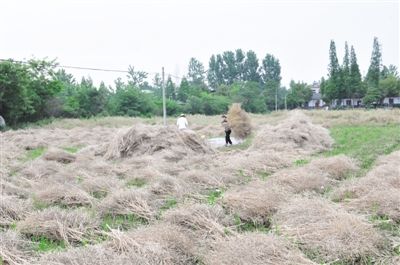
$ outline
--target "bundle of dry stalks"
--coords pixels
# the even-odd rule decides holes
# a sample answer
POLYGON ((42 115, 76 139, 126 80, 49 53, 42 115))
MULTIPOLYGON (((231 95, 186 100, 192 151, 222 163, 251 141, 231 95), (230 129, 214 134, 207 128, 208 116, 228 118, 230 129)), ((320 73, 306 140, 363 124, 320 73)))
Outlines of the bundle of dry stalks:
POLYGON ((329 189, 338 183, 338 181, 347 177, 351 174, 355 173, 358 168, 352 159, 343 155, 331 157, 315 159, 305 166, 283 170, 280 171, 271 176, 271 181, 290 188, 293 193, 300 193, 306 191, 312 191, 322 193, 329 189))
POLYGON ((220 206, 210 206, 203 204, 186 204, 174 209, 168 211, 163 215, 163 219, 172 224, 178 225, 191 233, 194 233, 198 239, 202 238, 203 239, 210 237, 214 239, 225 236, 227 231, 231 232, 232 235, 234 231, 226 227, 222 224, 226 223, 224 211, 220 206))
POLYGON ((103 155, 108 159, 120 158, 146 154, 153 155, 162 151, 171 151, 182 156, 189 154, 203 154, 212 152, 210 148, 194 133, 189 131, 178 131, 174 128, 170 127, 154 126, 142 125, 138 125, 128 130, 127 132, 117 136, 106 148, 103 155))
POLYGON ((73 185, 63 184, 54 184, 48 186, 44 189, 38 192, 37 193, 35 199, 38 201, 47 205, 59 205, 63 207, 72 207, 87 206, 92 205, 92 198, 89 194, 84 191, 73 185))
POLYGON ((106 247, 102 245, 93 245, 85 247, 77 248, 71 248, 66 251, 60 252, 54 252, 43 255, 40 259, 35 265, 102 265, 132 265, 147 264, 139 257, 131 257, 127 255, 119 254, 106 247))
POLYGON ((155 216, 155 210, 149 205, 150 199, 149 194, 143 191, 130 189, 131 190, 123 190, 115 191, 109 196, 105 198, 100 206, 100 211, 103 216, 108 214, 115 215, 123 215, 134 214, 138 217, 148 221, 152 220, 155 216))
POLYGON ((115 251, 119 253, 126 254, 134 256, 138 256, 142 258, 142 264, 163 264, 167 265, 180 264, 196 264, 197 259, 192 241, 188 236, 181 232, 180 227, 163 224, 160 224, 138 229, 131 232, 123 233, 117 230, 111 230, 111 232, 107 233, 111 240, 109 246, 115 251))
POLYGON ((293 111, 288 118, 284 120, 276 126, 264 125, 257 134, 253 142, 253 148, 255 149, 272 150, 282 152, 288 152, 301 151, 307 153, 314 153, 323 151, 328 149, 332 146, 333 141, 329 134, 329 131, 321 126, 312 124, 309 118, 299 111, 293 111))
POLYGON ((300 243, 303 250, 315 256, 317 260, 327 262, 339 260, 343 262, 354 263, 358 261, 365 262, 369 258, 378 256, 380 252, 385 245, 383 238, 368 222, 361 217, 353 214, 349 214, 341 208, 329 201, 321 198, 307 198, 295 197, 290 201, 280 207, 277 213, 274 217, 274 222, 277 228, 285 236, 287 236, 300 243))
POLYGON ((57 162, 53 161, 48 161, 41 159, 35 159, 35 160, 31 162, 20 171, 21 176, 31 180, 35 180, 44 179, 51 177, 52 177, 57 174, 60 170, 60 166, 57 162))
POLYGON ((92 234, 96 231, 99 225, 99 221, 88 213, 80 209, 70 210, 66 210, 58 208, 48 208, 41 211, 30 214, 26 219, 17 224, 17 229, 22 233, 29 236, 42 236, 54 240, 63 241, 67 244, 78 242, 82 242, 89 239, 92 234))
POLYGON ((74 162, 76 160, 76 156, 63 150, 55 148, 50 148, 43 157, 46 160, 51 161, 55 161, 60 163, 67 164, 74 162))
POLYGON ((180 198, 181 197, 188 192, 189 188, 186 183, 185 183, 178 178, 171 176, 163 176, 153 183, 150 187, 151 194, 152 193, 156 195, 165 197, 166 196, 172 196, 176 198, 180 198))
POLYGON ((301 264, 316 264, 304 257, 304 256, 300 251, 281 238, 272 234, 247 233, 225 239, 221 239, 216 242, 212 248, 212 251, 205 258, 205 264, 214 265, 239 265, 244 264, 263 265, 267 264, 272 265, 280 264, 284 265, 301 264))
POLYGON ((15 222, 23 219, 31 208, 31 205, 26 201, 24 201, 12 196, 4 196, 0 194, 0 227, 3 226, 8 226, 15 222))
POLYGON ((28 189, 21 187, 10 181, 4 180, 3 179, 0 183, 0 189, 3 195, 14 196, 21 199, 26 199, 28 198, 30 194, 28 189))
POLYGON ((280 204, 286 201, 290 193, 280 186, 271 184, 271 183, 259 180, 255 180, 245 185, 229 190, 224 195, 222 201, 223 205, 230 213, 238 215, 242 221, 252 222, 269 226, 270 224, 270 218, 276 211, 280 204))
POLYGON ((0 232, 0 258, 1 264, 16 265, 29 264, 28 260, 34 256, 32 243, 20 237, 16 232, 9 230, 5 232, 0 232))
POLYGON ((109 178, 104 178, 100 177, 100 178, 91 177, 87 176, 81 181, 80 185, 84 191, 85 191, 92 196, 96 198, 100 198, 104 197, 108 194, 109 194, 111 190, 116 190, 122 187, 122 184, 120 180, 109 178))
POLYGON ((389 155, 380 157, 377 162, 375 167, 364 177, 350 180, 346 182, 341 186, 333 191, 331 195, 331 198, 336 201, 342 201, 344 206, 354 210, 369 214, 387 217, 397 222, 400 221, 400 169, 398 165, 400 158, 400 150, 389 155))
POLYGON ((231 126, 233 134, 236 138, 240 139, 244 139, 250 135, 252 131, 252 127, 249 115, 247 114, 245 110, 242 109, 240 103, 233 103, 230 107, 228 111, 227 117, 229 125, 231 126))

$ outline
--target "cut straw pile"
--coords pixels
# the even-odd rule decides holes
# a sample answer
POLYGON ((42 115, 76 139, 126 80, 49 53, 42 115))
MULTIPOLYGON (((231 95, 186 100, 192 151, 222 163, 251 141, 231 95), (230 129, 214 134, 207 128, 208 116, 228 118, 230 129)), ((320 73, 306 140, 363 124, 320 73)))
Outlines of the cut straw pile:
POLYGON ((399 165, 400 157, 400 150, 389 155, 380 157, 377 162, 375 167, 364 177, 351 180, 345 183, 340 187, 333 191, 331 198, 336 201, 342 201, 345 206, 355 210, 373 215, 390 218, 396 222, 400 222, 400 169, 399 165))
POLYGON ((146 155, 154 155, 161 152, 170 151, 174 154, 178 155, 182 157, 189 154, 201 154, 210 153, 211 149, 194 133, 190 131, 179 131, 175 128, 158 126, 138 125, 133 127, 125 133, 116 137, 107 147, 105 151, 103 151, 105 157, 108 159, 120 158, 132 156, 146 155))
POLYGON ((299 111, 292 111, 287 119, 283 120, 282 122, 275 126, 266 125, 261 128, 254 139, 253 146, 254 149, 272 150, 282 152, 287 152, 293 150, 297 150, 303 153, 315 153, 327 150, 332 146, 333 141, 329 134, 329 131, 321 126, 312 124, 309 118, 299 111))
POLYGON ((250 135, 252 131, 252 128, 250 118, 248 114, 242 109, 240 104, 239 103, 235 103, 230 106, 227 116, 227 118, 228 122, 232 129, 233 134, 236 138, 240 139, 244 139, 250 135))
POLYGON ((274 222, 277 228, 283 235, 288 237, 301 244, 302 250, 315 257, 322 262, 331 262, 337 260, 345 261, 352 264, 358 261, 364 262, 371 257, 376 257, 385 245, 383 237, 365 220, 361 217, 347 212, 338 206, 327 200, 320 198, 306 198, 296 197, 282 206, 274 217, 274 222))
POLYGON ((292 246, 282 238, 279 237, 272 234, 247 233, 225 239, 219 239, 214 245, 211 252, 205 258, 205 264, 214 265, 240 265, 244 264, 261 265, 267 264, 272 265, 280 264, 283 265, 290 265, 297 264, 299 265, 316 264, 305 258, 303 254, 297 249, 292 246))

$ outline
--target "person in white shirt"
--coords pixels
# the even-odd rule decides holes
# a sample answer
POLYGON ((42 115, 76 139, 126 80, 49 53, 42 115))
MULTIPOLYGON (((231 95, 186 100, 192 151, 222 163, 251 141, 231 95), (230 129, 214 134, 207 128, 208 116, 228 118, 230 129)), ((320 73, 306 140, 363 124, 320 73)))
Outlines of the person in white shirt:
POLYGON ((177 126, 179 130, 182 130, 187 129, 188 125, 188 122, 186 118, 185 114, 181 114, 179 118, 177 120, 177 126))

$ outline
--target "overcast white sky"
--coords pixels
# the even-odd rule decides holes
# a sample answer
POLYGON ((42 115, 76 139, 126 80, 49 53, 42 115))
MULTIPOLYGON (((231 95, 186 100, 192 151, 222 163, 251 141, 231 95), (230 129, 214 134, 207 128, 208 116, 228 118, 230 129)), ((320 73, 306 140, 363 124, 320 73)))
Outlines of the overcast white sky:
MULTIPOLYGON (((267 53, 271 53, 280 60, 283 85, 287 85, 291 79, 310 83, 327 74, 329 43, 331 39, 335 40, 340 63, 343 58, 345 41, 354 46, 362 74, 368 69, 372 48, 373 37, 377 36, 382 45, 383 55, 383 64, 399 66, 399 2, 395 0, 387 1, 322 1, 224 1, 211 0, 199 1, 167 1, 144 1, 102 0, 92 1, 52 0, 16 0, 12 1, 0 0, 0 58, 20 60, 32 58, 56 58, 61 65, 66 65, 126 70, 130 64, 136 69, 151 72, 160 72, 163 65, 167 73, 181 76, 186 74, 190 57, 198 58, 208 69, 208 61, 211 55, 238 48, 255 51, 261 61, 267 53)), ((102 80, 111 85, 118 76, 125 78, 125 74, 96 72, 85 70, 67 70, 80 80, 81 76, 91 76, 96 83, 102 80)))

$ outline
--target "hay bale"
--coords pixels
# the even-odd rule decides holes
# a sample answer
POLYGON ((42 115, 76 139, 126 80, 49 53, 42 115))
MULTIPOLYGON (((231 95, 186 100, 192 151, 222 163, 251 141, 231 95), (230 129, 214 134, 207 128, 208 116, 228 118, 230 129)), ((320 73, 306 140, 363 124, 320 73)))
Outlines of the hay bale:
POLYGON ((0 261, 2 261, 2 264, 14 265, 31 264, 29 262, 34 255, 32 242, 28 241, 24 239, 18 234, 14 231, 8 230, 4 232, 0 232, 0 261))
POLYGON ((205 258, 205 264, 214 265, 238 265, 245 264, 262 265, 267 264, 272 265, 279 264, 283 265, 302 264, 316 264, 309 260, 297 249, 291 245, 282 238, 272 234, 246 233, 225 239, 221 239, 214 243, 211 251, 205 258))
POLYGON ((122 190, 114 192, 109 196, 104 199, 99 207, 100 212, 103 216, 108 214, 113 215, 123 215, 134 214, 138 217, 141 218, 147 222, 154 219, 156 213, 154 209, 149 205, 150 197, 148 193, 138 190, 122 190))
POLYGON ((371 257, 377 257, 379 253, 385 246, 385 242, 382 236, 365 219, 360 216, 348 213, 342 208, 325 199, 319 198, 306 198, 296 197, 280 207, 277 213, 274 217, 274 223, 281 233, 299 243, 302 250, 315 257, 318 262, 332 262, 337 260, 354 264, 357 261, 365 261, 371 257))
POLYGON ((289 192, 283 188, 277 185, 270 185, 270 183, 257 180, 255 180, 244 186, 240 186, 227 191, 224 195, 222 199, 223 206, 232 214, 239 216, 241 220, 270 226, 270 218, 276 211, 280 204, 287 200, 289 192))
POLYGON ((156 126, 142 125, 138 125, 119 135, 109 144, 105 148, 102 152, 107 159, 121 158, 139 155, 152 155, 160 153, 164 151, 169 151, 175 154, 179 154, 179 158, 191 154, 198 154, 211 153, 212 151, 196 134, 185 131, 179 131, 171 127, 156 126))
POLYGON ((329 131, 321 126, 312 124, 309 118, 299 111, 292 111, 288 117, 277 125, 276 126, 264 125, 256 135, 252 145, 253 149, 270 150, 281 152, 291 152, 295 151, 308 154, 309 153, 316 153, 330 149, 333 143, 333 139, 329 136, 329 131))
POLYGON ((229 125, 231 126, 234 137, 238 138, 239 139, 244 139, 248 137, 251 133, 252 131, 252 127, 250 118, 246 111, 242 109, 240 103, 235 103, 230 106, 230 107, 227 114, 227 117, 229 125))
POLYGON ((151 193, 152 193, 158 196, 162 196, 164 197, 166 196, 178 198, 182 197, 185 193, 186 195, 188 190, 187 184, 183 182, 179 179, 175 177, 169 176, 162 176, 149 187, 151 193))
POLYGON ((55 161, 60 163, 67 164, 74 162, 76 160, 76 156, 63 150, 54 148, 50 148, 43 157, 46 160, 51 161, 55 161))
POLYGON ((81 209, 67 210, 56 208, 48 208, 41 211, 30 214, 25 220, 21 221, 17 224, 17 229, 23 234, 30 236, 42 236, 54 240, 63 241, 67 244, 75 243, 90 240, 91 235, 96 231, 99 225, 99 220, 91 216, 91 214, 81 209))
POLYGON ((43 190, 36 193, 35 199, 38 201, 47 205, 58 205, 64 207, 69 207, 92 206, 92 199, 90 195, 84 191, 73 185, 64 184, 54 184, 46 186, 43 190))
POLYGON ((23 219, 29 211, 31 207, 29 206, 31 206, 28 202, 24 201, 12 196, 6 196, 0 195, 0 227, 8 226, 18 221, 23 219))
POLYGON ((227 230, 233 235, 233 231, 228 228, 224 227, 223 223, 226 222, 224 210, 219 206, 211 206, 203 204, 187 204, 177 207, 179 208, 172 209, 163 214, 163 219, 171 224, 177 225, 181 227, 190 233, 194 233, 196 238, 202 238, 202 239, 210 237, 214 239, 225 236, 227 230))
POLYGON ((124 233, 117 230, 112 230, 107 234, 111 240, 108 246, 118 253, 135 257, 140 256, 142 264, 163 264, 167 265, 180 264, 184 265, 189 264, 196 264, 197 259, 191 238, 183 233, 181 231, 179 227, 165 224, 159 224, 124 233))

